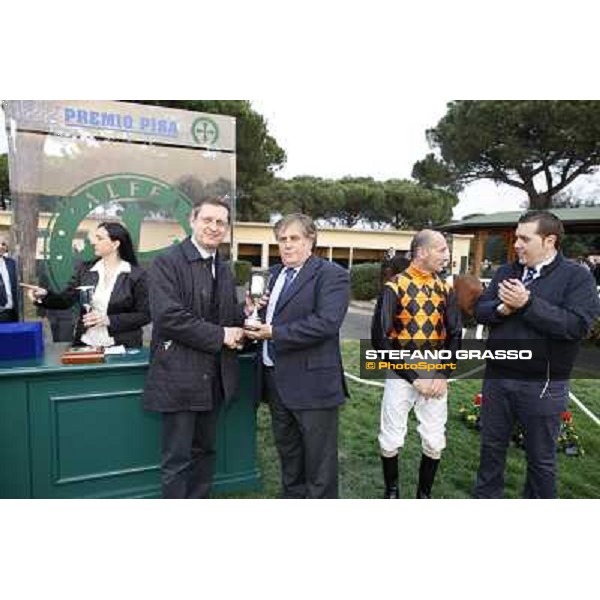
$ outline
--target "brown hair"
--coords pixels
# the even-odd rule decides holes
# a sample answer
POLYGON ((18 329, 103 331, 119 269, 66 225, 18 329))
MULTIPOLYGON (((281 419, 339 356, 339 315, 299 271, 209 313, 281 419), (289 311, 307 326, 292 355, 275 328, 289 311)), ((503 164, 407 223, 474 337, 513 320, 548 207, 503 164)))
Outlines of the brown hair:
POLYGON ((317 239, 317 229, 312 218, 307 215, 300 213, 293 213, 285 216, 275 223, 274 228, 273 228, 276 239, 279 237, 279 233, 293 223, 297 223, 301 226, 305 236, 312 239, 313 245, 313 250, 316 245, 317 239))
POLYGON ((192 218, 196 218, 202 207, 202 206, 206 204, 221 207, 227 209, 228 221, 230 221, 230 214, 231 210, 228 202, 222 198, 218 196, 212 196, 201 199, 195 202, 192 209, 192 218))

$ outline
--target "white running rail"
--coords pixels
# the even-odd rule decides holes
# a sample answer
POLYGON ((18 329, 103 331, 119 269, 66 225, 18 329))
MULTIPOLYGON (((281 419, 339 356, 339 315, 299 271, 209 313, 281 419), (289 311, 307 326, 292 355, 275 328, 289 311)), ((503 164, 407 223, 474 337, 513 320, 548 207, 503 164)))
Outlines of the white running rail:
MULTIPOLYGON (((594 423, 600 426, 600 419, 589 409, 571 392, 569 392, 569 397, 583 413, 587 415, 594 423)), ((384 384, 378 381, 365 380, 358 377, 347 372, 343 373, 348 379, 361 384, 374 387, 384 388, 384 384)), ((451 378, 447 381, 451 383, 457 380, 465 378, 484 368, 484 366, 482 365, 456 378, 451 378)))

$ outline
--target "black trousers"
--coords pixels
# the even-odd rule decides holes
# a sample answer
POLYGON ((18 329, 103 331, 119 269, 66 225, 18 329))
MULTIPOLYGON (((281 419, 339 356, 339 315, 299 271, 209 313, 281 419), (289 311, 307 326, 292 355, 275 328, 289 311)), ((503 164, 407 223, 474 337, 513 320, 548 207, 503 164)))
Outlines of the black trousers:
POLYGON ((65 311, 57 311, 47 310, 47 317, 51 327, 52 338, 54 342, 73 342, 73 334, 74 326, 72 313, 65 311), (68 314, 60 314, 64 312, 68 314))
POLYGON ((291 410, 285 407, 276 389, 272 368, 264 368, 264 387, 270 409, 273 433, 281 464, 282 486, 282 498, 338 498, 338 464, 337 455, 338 433, 338 408, 299 410, 291 410))
POLYGON ((218 408, 208 411, 184 411, 169 413, 163 413, 161 478, 163 498, 208 498, 211 489, 216 459, 216 439, 218 408))
POLYGON ((556 465, 557 443, 560 427, 560 413, 566 409, 568 401, 568 386, 566 381, 551 381, 546 387, 544 381, 501 380, 485 379, 482 393, 480 461, 474 495, 478 498, 502 498, 504 493, 504 477, 506 456, 516 419, 522 424, 525 432, 525 449, 527 461, 527 475, 523 494, 524 498, 557 498, 556 465))
POLYGON ((15 311, 13 310, 0 310, 0 322, 16 322, 17 320, 17 315, 15 311))

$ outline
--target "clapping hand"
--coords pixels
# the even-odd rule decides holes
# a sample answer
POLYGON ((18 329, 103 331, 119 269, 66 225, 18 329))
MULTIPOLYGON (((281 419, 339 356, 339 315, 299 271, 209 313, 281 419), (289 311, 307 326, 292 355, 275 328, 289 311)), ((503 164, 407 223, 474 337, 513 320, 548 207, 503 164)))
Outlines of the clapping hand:
POLYGON ((524 306, 529 299, 530 292, 519 279, 507 279, 499 283, 498 292, 498 296, 503 303, 510 309, 515 310, 524 306))

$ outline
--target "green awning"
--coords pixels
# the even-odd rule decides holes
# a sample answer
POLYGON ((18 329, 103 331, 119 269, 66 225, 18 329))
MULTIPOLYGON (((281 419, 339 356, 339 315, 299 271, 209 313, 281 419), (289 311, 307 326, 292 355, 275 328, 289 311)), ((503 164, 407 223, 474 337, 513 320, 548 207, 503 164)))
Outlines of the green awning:
MULTIPOLYGON (((518 220, 525 211, 511 211, 471 216, 462 220, 446 224, 440 227, 442 231, 458 233, 469 233, 475 230, 490 229, 505 229, 509 227, 515 227, 518 220)), ((566 229, 572 231, 600 233, 600 206, 592 207, 550 209, 562 222, 566 229)))

